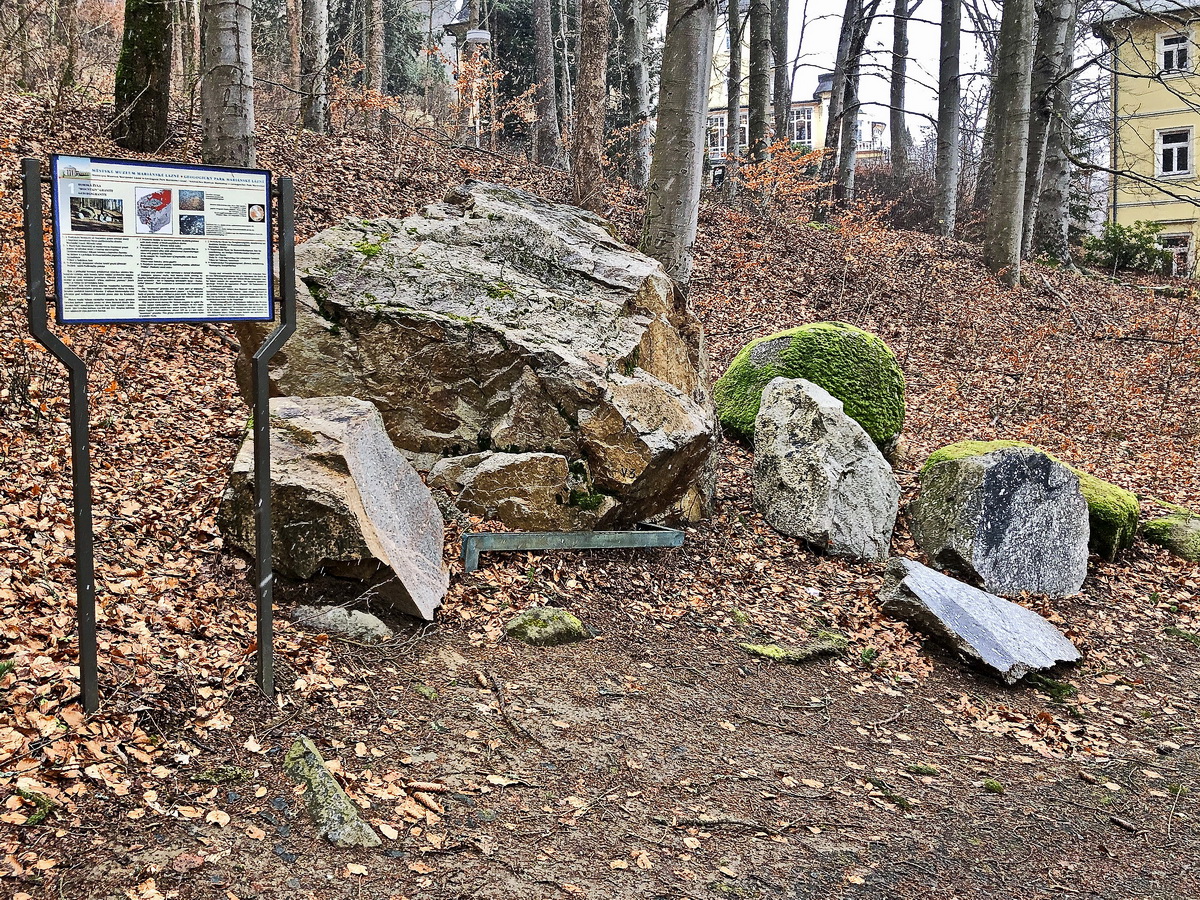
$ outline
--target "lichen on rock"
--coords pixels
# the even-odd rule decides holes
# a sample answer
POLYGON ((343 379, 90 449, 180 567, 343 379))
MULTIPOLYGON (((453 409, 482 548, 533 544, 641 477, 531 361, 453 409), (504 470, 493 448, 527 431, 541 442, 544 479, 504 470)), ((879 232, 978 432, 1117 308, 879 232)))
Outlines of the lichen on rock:
POLYGON ((511 638, 533 646, 556 646, 586 640, 593 636, 580 619, 568 611, 554 607, 532 607, 519 614, 505 625, 505 633, 511 638))
POLYGON ((362 820, 357 807, 350 799, 329 771, 321 754, 309 738, 301 736, 284 757, 284 770, 295 780, 306 786, 304 801, 320 835, 339 847, 378 847, 381 841, 370 826, 362 820))
POLYGON ((1132 493, 1062 461, 1052 454, 1024 442, 1012 440, 994 440, 990 441, 961 441, 942 447, 931 454, 922 467, 922 474, 938 463, 982 455, 998 450, 1019 448, 1036 450, 1073 471, 1079 478, 1081 491, 1088 506, 1090 530, 1089 549, 1107 560, 1114 560, 1119 552, 1132 546, 1138 527, 1140 509, 1137 497, 1132 493))
POLYGON ((1179 511, 1166 516, 1147 521, 1142 528, 1143 537, 1149 542, 1164 547, 1177 556, 1193 562, 1200 562, 1200 517, 1188 511, 1179 511))
POLYGON ((764 386, 778 377, 811 381, 843 403, 846 414, 859 423, 876 444, 886 448, 900 435, 905 415, 905 379, 894 354, 878 336, 848 324, 837 322, 822 322, 803 325, 751 341, 737 355, 713 388, 718 417, 725 427, 744 438, 752 436, 764 386))

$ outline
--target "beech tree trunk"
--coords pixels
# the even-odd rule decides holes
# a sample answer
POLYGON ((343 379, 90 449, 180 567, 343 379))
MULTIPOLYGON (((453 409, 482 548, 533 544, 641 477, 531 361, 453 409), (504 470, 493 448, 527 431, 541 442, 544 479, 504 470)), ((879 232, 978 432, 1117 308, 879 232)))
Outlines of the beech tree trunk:
POLYGON ((251 0, 204 0, 201 39, 201 71, 202 158, 206 164, 247 167, 255 166, 254 126, 253 63, 251 47, 251 0))
POLYGON ((383 6, 383 0, 364 0, 364 86, 367 91, 374 91, 382 94, 384 86, 384 54, 385 32, 383 6))
POLYGON ((792 84, 788 67, 788 37, 790 0, 772 0, 771 11, 771 30, 772 54, 774 63, 773 76, 774 141, 781 141, 788 138, 792 97, 792 84))
POLYGON ((1075 0, 1042 0, 1038 12, 1038 30, 1031 79, 1031 97, 1029 154, 1026 171, 1022 255, 1026 259, 1031 251, 1051 128, 1056 106, 1056 95, 1064 72, 1063 68, 1065 48, 1075 15, 1075 0))
POLYGON ((532 8, 534 33, 535 76, 537 83, 537 90, 535 96, 535 113, 537 117, 533 129, 533 148, 535 161, 544 166, 560 167, 562 163, 562 145, 558 114, 557 87, 555 69, 553 32, 549 0, 533 0, 532 8))
POLYGON ((647 0, 623 0, 622 27, 626 64, 626 77, 630 116, 629 149, 627 156, 628 179, 634 187, 645 188, 649 178, 651 133, 650 128, 649 69, 646 59, 646 45, 648 25, 647 0))
POLYGON ((288 79, 289 87, 296 92, 297 98, 303 89, 301 79, 300 42, 301 25, 300 20, 300 0, 286 0, 287 19, 288 23, 289 61, 288 79))
POLYGON ((935 219, 938 232, 945 236, 953 236, 956 224, 961 160, 961 104, 960 81, 961 31, 961 0, 942 0, 937 133, 936 139, 935 188, 935 219))
POLYGON ((576 105, 576 119, 572 144, 572 194, 574 204, 598 213, 603 212, 605 201, 603 161, 607 96, 607 67, 612 9, 608 0, 581 0, 579 44, 580 50, 576 105))
POLYGON ((717 0, 670 0, 662 57, 656 138, 650 173, 645 224, 639 249, 662 263, 668 272, 685 291, 691 274, 703 175, 709 82, 717 14, 717 0))
POLYGON ((746 22, 741 18, 740 0, 727 0, 727 21, 730 48, 729 64, 726 87, 727 92, 726 115, 726 157, 725 180, 722 187, 724 196, 731 200, 736 196, 738 188, 738 173, 742 155, 740 122, 741 112, 742 80, 742 48, 746 22))
MULTIPOLYGON (((749 13, 749 89, 748 104, 749 134, 748 138, 750 159, 757 162, 766 159, 768 144, 768 111, 771 95, 771 60, 772 54, 771 31, 771 0, 750 0, 749 13)), ((739 0, 728 0, 733 4, 739 0)))
POLYGON ((1030 89, 1034 47, 1033 31, 1036 17, 1033 0, 1005 0, 997 53, 996 78, 990 115, 995 120, 994 143, 994 180, 986 218, 983 249, 985 264, 1009 287, 1019 284, 1024 215, 1025 181, 1029 149, 1030 89))
POLYGON ((1061 263, 1070 263, 1069 240, 1070 213, 1069 208, 1071 165, 1069 158, 1075 115, 1072 105, 1073 79, 1067 75, 1074 67, 1074 48, 1078 23, 1078 10, 1076 6, 1068 27, 1059 69, 1060 75, 1052 93, 1053 105, 1045 163, 1034 222, 1031 252, 1049 257, 1061 263))
POLYGON ((123 37, 115 75, 114 102, 114 117, 111 126, 111 136, 118 145, 134 151, 149 152, 156 150, 166 141, 168 131, 172 46, 172 8, 162 0, 126 0, 123 37))
POLYGON ((303 126, 313 132, 325 134, 330 128, 330 109, 328 89, 328 43, 329 15, 328 0, 301 0, 302 8, 300 42, 301 76, 301 116, 303 126))
POLYGON ((821 180, 825 182, 831 181, 837 168, 837 155, 840 149, 848 62, 851 54, 855 25, 861 6, 861 0, 847 0, 842 19, 827 112, 824 148, 827 152, 822 162, 821 180))
POLYGON ((893 33, 892 62, 890 76, 890 101, 889 120, 890 142, 890 162, 893 175, 903 177, 907 174, 908 162, 908 140, 904 109, 906 98, 907 65, 909 49, 908 28, 910 13, 909 0, 895 0, 893 14, 893 33))

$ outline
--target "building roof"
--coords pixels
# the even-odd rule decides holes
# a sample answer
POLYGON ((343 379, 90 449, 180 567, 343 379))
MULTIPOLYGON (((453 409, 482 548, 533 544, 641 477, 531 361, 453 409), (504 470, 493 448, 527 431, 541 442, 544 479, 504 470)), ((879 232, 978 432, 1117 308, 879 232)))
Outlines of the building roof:
POLYGON ((1200 0, 1108 0, 1098 21, 1102 23, 1152 16, 1168 18, 1175 16, 1190 19, 1200 16, 1200 0))

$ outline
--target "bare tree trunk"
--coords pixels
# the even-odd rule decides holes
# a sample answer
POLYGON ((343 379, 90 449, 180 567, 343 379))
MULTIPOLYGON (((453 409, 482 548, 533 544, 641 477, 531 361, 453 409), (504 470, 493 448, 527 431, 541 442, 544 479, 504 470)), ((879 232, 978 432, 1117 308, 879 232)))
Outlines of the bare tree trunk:
POLYGON ((1053 112, 1032 240, 1031 251, 1051 258, 1061 263, 1070 263, 1069 238, 1070 214, 1069 210, 1071 165, 1069 158, 1075 118, 1072 102, 1073 79, 1066 75, 1074 68, 1074 47, 1078 18, 1076 14, 1070 23, 1064 44, 1059 79, 1053 92, 1053 112))
POLYGON ((204 0, 202 21, 201 70, 202 158, 206 164, 248 167, 255 166, 254 125, 254 82, 251 43, 251 0, 204 0))
POLYGON ((935 219, 938 232, 945 236, 952 236, 955 232, 961 161, 961 97, 960 92, 961 0, 942 0, 937 135, 935 173, 935 219))
POLYGON ((298 96, 302 90, 300 51, 300 34, 301 30, 300 15, 300 0, 286 0, 289 48, 289 60, 288 85, 298 96))
POLYGON ((903 177, 907 175, 908 161, 908 139, 905 112, 907 68, 909 48, 908 28, 910 15, 909 0, 894 0, 892 62, 890 76, 890 103, 889 118, 891 170, 894 176, 903 177))
POLYGON ((18 27, 16 33, 18 46, 19 68, 18 86, 25 90, 32 91, 38 88, 38 79, 32 51, 34 7, 35 0, 17 0, 17 9, 18 27))
POLYGON ((855 52, 847 61, 847 70, 844 86, 840 142, 838 153, 834 189, 834 198, 842 202, 848 202, 854 198, 854 185, 859 135, 858 123, 860 108, 859 91, 861 54, 855 52))
POLYGON ((690 278, 703 174, 708 93, 717 11, 717 0, 669 0, 665 41, 663 49, 658 110, 658 127, 651 168, 645 224, 640 244, 641 250, 659 261, 684 290, 690 278))
POLYGON ((790 0, 772 0, 771 9, 771 31, 772 53, 774 62, 773 77, 774 140, 778 142, 786 139, 789 131, 792 95, 792 86, 788 65, 788 36, 790 0))
POLYGON ((557 0, 559 12, 559 28, 556 40, 559 49, 556 55, 561 89, 559 95, 560 111, 560 122, 569 127, 574 118, 574 90, 569 57, 570 43, 568 33, 567 0, 557 0))
POLYGON ((534 158, 539 164, 556 168, 562 166, 562 145, 558 114, 558 103, 550 0, 532 0, 534 35, 535 75, 538 84, 535 99, 536 120, 533 127, 534 158))
POLYGON ((172 43, 171 39, 172 21, 171 7, 161 0, 126 0, 124 30, 115 76, 114 101, 114 118, 111 125, 112 139, 121 146, 135 151, 148 152, 156 150, 165 142, 168 132, 172 43))
POLYGON ((572 196, 574 204, 598 213, 605 211, 605 185, 603 165, 606 111, 607 107, 607 67, 612 9, 608 0, 581 0, 580 32, 579 37, 580 54, 576 120, 572 145, 572 196))
POLYGON ((749 13, 749 40, 750 44, 748 113, 749 125, 749 158, 756 162, 766 159, 768 144, 768 110, 771 93, 771 0, 750 0, 749 13))
POLYGON ((384 51, 385 33, 383 0, 364 0, 364 86, 367 91, 372 91, 382 94, 384 87, 384 51))
POLYGON ((646 61, 646 44, 648 25, 647 0, 623 0, 623 30, 630 119, 628 166, 628 179, 635 187, 644 188, 648 182, 650 165, 650 142, 649 68, 646 61))
POLYGON ((746 22, 742 19, 739 0, 727 0, 727 23, 729 35, 729 65, 726 87, 727 92, 726 115, 726 156, 725 179, 722 187, 724 196, 731 201, 736 196, 738 188, 738 174, 742 154, 740 125, 742 86, 742 48, 746 22))
POLYGON ((1033 32, 1036 19, 1033 0, 1005 0, 997 56, 997 72, 990 115, 995 121, 995 173, 992 193, 985 222, 984 261, 1006 286, 1019 284, 1024 213, 1025 179, 1029 148, 1030 88, 1034 47, 1033 32))
POLYGON ((1062 68, 1068 35, 1072 32, 1075 13, 1075 0, 1042 0, 1038 13, 1038 32, 1032 69, 1031 86, 1030 148, 1026 171, 1022 255, 1027 258, 1031 250, 1052 122, 1056 106, 1055 99, 1064 72, 1062 68))
POLYGON ((300 42, 301 76, 301 116, 303 127, 320 134, 326 133, 330 126, 330 108, 328 88, 328 70, 329 58, 328 43, 329 13, 328 0, 300 0, 302 7, 300 42))

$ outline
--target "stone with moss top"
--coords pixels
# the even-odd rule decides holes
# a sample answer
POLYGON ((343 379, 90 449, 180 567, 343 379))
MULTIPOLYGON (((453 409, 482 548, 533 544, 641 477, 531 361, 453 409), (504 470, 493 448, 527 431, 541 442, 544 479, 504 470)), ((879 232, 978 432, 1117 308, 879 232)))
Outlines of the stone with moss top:
POLYGON ((1134 494, 1060 460, 1051 453, 1024 442, 1012 440, 963 441, 948 445, 933 452, 922 466, 922 475, 938 463, 983 455, 1002 449, 1032 449, 1067 467, 1079 477, 1081 491, 1088 506, 1090 531, 1088 548, 1110 562, 1122 551, 1132 546, 1138 527, 1140 511, 1138 499, 1134 494))
POLYGON ((816 633, 812 640, 798 648, 789 648, 774 644, 765 644, 743 643, 738 646, 747 654, 771 661, 783 663, 801 663, 822 655, 843 653, 848 645, 847 637, 838 633, 823 630, 816 633))
POLYGON ((1185 510, 1146 522, 1142 530, 1143 537, 1149 542, 1164 547, 1175 555, 1192 562, 1200 562, 1200 517, 1185 510))
POLYGON ((893 353, 878 336, 848 324, 833 321, 806 324, 752 341, 741 350, 713 388, 719 421, 728 429, 744 437, 752 437, 764 387, 775 378, 804 379, 819 386, 843 403, 846 414, 859 423, 876 444, 885 448, 893 444, 901 432, 905 414, 905 378, 893 353))
POLYGON ((592 637, 591 633, 578 617, 565 610, 554 607, 533 607, 519 614, 505 625, 505 633, 511 638, 533 646, 557 646, 586 640, 592 637))
POLYGON ((301 736, 284 757, 284 770, 295 780, 306 786, 304 794, 305 805, 320 835, 339 847, 378 847, 382 841, 361 817, 356 804, 349 798, 328 769, 321 754, 309 738, 301 736))

